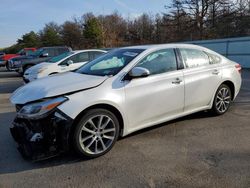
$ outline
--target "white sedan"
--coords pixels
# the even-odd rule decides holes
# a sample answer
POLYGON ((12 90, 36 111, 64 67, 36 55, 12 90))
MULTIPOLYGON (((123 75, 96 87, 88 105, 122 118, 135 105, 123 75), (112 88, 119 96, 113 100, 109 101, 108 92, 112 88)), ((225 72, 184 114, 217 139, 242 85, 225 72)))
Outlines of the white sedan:
POLYGON ((208 49, 194 45, 180 44, 169 44, 165 45, 136 46, 116 49, 86 64, 76 71, 44 78, 26 85, 14 92, 10 100, 17 107, 17 116, 14 121, 11 133, 24 155, 32 159, 45 158, 66 151, 72 146, 83 156, 92 158, 100 156, 109 151, 118 139, 138 130, 203 110, 210 110, 217 115, 222 115, 227 111, 239 92, 241 85, 240 65, 208 49))
POLYGON ((39 78, 40 78, 54 74, 70 71, 78 69, 80 67, 87 62, 92 60, 96 58, 105 53, 107 52, 103 50, 99 50, 93 49, 95 50, 82 50, 67 52, 58 56, 52 58, 47 62, 41 63, 34 66, 26 70, 23 77, 25 82, 27 83, 35 80, 39 78))

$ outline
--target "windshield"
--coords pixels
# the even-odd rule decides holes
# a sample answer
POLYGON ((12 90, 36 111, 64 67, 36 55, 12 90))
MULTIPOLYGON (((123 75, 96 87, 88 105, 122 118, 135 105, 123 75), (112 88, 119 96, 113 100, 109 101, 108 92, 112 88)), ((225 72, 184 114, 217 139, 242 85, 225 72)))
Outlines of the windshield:
POLYGON ((68 56, 69 56, 75 53, 73 52, 67 52, 62 54, 61 54, 52 58, 48 61, 50 63, 54 63, 59 61, 67 57, 68 56))
POLYGON ((21 50, 16 54, 21 55, 25 54, 25 52, 23 49, 21 50))
POLYGON ((31 50, 27 49, 25 50, 23 49, 21 50, 16 54, 21 55, 31 55, 35 53, 31 50))
POLYGON ((142 52, 145 51, 142 49, 118 49, 110 52, 84 65, 79 69, 76 72, 78 73, 92 75, 102 76, 111 75, 115 75, 120 71, 137 56, 142 52))

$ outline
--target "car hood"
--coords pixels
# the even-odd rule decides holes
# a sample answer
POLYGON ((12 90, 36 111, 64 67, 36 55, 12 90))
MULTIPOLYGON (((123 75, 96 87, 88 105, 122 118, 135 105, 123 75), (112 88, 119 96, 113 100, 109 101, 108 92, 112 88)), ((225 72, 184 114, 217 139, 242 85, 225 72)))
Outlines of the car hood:
POLYGON ((71 72, 66 72, 68 73, 64 73, 51 76, 39 79, 32 82, 16 90, 12 95, 10 99, 11 103, 16 104, 23 104, 45 98, 53 97, 58 96, 65 94, 69 94, 75 92, 96 87, 104 82, 108 77, 104 77, 87 75, 71 72))
POLYGON ((47 67, 51 65, 51 63, 48 63, 45 62, 41 63, 31 67, 25 71, 25 74, 37 74, 37 73, 39 69, 47 67))

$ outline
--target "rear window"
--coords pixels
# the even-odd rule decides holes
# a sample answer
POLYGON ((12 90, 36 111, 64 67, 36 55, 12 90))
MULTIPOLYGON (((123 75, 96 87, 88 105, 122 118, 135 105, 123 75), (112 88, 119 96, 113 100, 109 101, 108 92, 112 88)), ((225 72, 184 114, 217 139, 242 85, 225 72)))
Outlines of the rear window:
POLYGON ((190 68, 203 66, 205 65, 209 65, 210 63, 210 62, 209 58, 207 54, 200 50, 194 49, 180 49, 181 55, 186 66, 186 67, 190 68))
POLYGON ((209 57, 210 63, 211 64, 217 64, 221 62, 221 58, 218 56, 214 54, 208 53, 206 52, 209 57))

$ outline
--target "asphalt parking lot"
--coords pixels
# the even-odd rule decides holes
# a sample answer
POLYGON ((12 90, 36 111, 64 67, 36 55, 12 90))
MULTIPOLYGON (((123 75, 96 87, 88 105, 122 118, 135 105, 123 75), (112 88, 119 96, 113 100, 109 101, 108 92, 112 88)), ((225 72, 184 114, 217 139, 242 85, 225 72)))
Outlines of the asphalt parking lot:
POLYGON ((250 187, 250 70, 243 70, 243 83, 241 91, 239 95, 228 112, 222 116, 214 117, 205 112, 195 114, 148 129, 138 132, 125 138, 119 140, 111 151, 104 156, 93 160, 84 160, 70 153, 41 162, 34 163, 24 160, 16 149, 16 146, 9 132, 9 128, 15 115, 15 109, 9 102, 8 98, 15 89, 22 85, 22 79, 15 73, 8 72, 0 67, 0 188, 5 187, 108 187, 223 187, 250 187))

